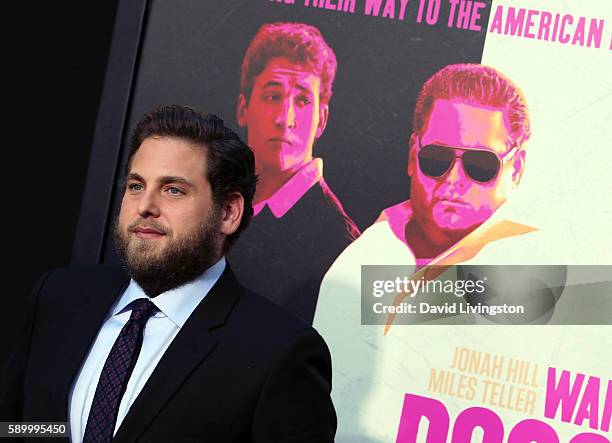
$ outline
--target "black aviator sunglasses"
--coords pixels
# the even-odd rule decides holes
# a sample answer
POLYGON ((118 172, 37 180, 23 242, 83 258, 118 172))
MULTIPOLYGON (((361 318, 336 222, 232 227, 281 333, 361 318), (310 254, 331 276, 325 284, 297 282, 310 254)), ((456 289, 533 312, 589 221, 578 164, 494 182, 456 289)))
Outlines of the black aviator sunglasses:
POLYGON ((452 167, 456 158, 461 158, 462 167, 471 180, 481 183, 486 183, 495 179, 501 169, 507 162, 511 160, 518 150, 518 146, 515 146, 501 157, 493 151, 482 149, 450 147, 437 145, 428 145, 421 147, 421 143, 419 138, 416 139, 419 147, 418 158, 420 168, 424 175, 434 178, 439 178, 446 174, 452 167), (460 155, 455 151, 461 151, 460 155))

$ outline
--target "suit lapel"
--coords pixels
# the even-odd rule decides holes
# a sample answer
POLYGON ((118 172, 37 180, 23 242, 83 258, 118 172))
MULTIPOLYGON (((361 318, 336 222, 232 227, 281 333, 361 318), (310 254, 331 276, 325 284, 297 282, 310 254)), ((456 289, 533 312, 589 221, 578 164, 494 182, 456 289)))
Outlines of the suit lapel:
POLYGON ((117 278, 107 279, 97 286, 92 284, 91 293, 76 297, 83 302, 75 308, 65 345, 66 353, 59 372, 58 394, 63 400, 62 407, 63 415, 68 413, 69 396, 72 384, 98 333, 106 316, 116 299, 125 289, 129 282, 129 278, 123 274, 119 274, 117 278))
POLYGON ((206 297, 197 307, 169 346, 140 393, 130 408, 112 442, 135 442, 180 387, 184 381, 210 353, 216 345, 216 341, 208 330, 224 324, 230 312, 243 290, 230 269, 228 264, 225 271, 206 297))

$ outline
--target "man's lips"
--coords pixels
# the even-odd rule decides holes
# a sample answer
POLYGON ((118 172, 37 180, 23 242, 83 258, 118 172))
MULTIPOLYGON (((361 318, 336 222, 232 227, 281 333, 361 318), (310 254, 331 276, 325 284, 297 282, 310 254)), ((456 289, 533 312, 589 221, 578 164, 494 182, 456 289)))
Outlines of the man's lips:
POLYGON ((462 200, 458 199, 439 199, 436 203, 442 204, 444 206, 458 208, 467 208, 468 210, 472 206, 462 200))
POLYGON ((152 239, 159 238, 166 235, 162 232, 152 228, 135 227, 132 231, 138 238, 145 239, 152 239))
POLYGON ((286 137, 273 137, 268 140, 268 141, 274 143, 281 143, 291 145, 293 144, 292 140, 286 137))

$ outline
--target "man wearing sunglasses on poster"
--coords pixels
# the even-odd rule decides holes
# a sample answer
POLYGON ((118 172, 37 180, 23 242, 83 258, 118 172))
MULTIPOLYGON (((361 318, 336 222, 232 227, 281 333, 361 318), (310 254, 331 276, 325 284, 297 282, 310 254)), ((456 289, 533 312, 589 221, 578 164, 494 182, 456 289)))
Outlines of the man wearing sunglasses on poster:
MULTIPOLYGON (((417 314, 396 318, 391 311, 374 311, 379 317, 373 316, 370 302, 388 293, 396 308, 404 299, 398 289, 385 290, 385 294, 375 294, 366 283, 374 272, 379 283, 394 283, 388 278, 397 276, 390 267, 364 269, 363 265, 400 265, 413 272, 412 280, 452 278, 453 268, 441 276, 437 271, 457 263, 496 262, 490 257, 511 256, 510 250, 521 248, 515 241, 532 241, 534 228, 517 222, 509 216, 507 200, 512 190, 520 183, 525 167, 526 153, 524 144, 530 138, 530 120, 526 103, 521 91, 506 77, 493 68, 472 64, 458 64, 444 67, 427 80, 418 94, 413 119, 413 130, 408 143, 408 174, 411 179, 410 199, 385 209, 377 221, 343 251, 325 275, 320 290, 314 324, 329 345, 334 361, 334 389, 332 394, 338 415, 337 442, 368 441, 390 441, 396 437, 404 393, 409 392, 414 375, 410 356, 421 344, 424 350, 433 343, 429 335, 395 325, 446 321, 464 323, 476 321, 472 313, 455 316, 441 311, 436 313, 409 311, 417 314)), ((430 297, 421 294, 417 300, 435 306, 456 303, 456 294, 435 294, 430 297)))
POLYGON ((530 124, 527 105, 520 89, 498 71, 486 66, 461 64, 444 67, 427 81, 417 97, 409 146, 408 173, 411 178, 411 199, 384 210, 380 220, 387 219, 395 235, 411 249, 419 266, 428 264, 488 220, 505 201, 513 188, 519 184, 525 167, 526 152, 523 146, 530 136, 530 124))
POLYGON ((495 221, 491 217, 504 203, 512 191, 520 182, 525 167, 526 153, 524 143, 530 138, 530 122, 527 105, 520 89, 509 79, 491 67, 473 64, 448 65, 436 73, 425 83, 418 95, 413 118, 413 131, 409 139, 408 174, 411 179, 410 199, 385 209, 377 221, 350 247, 345 250, 336 263, 346 261, 353 262, 360 250, 367 253, 370 260, 374 251, 379 250, 390 259, 391 251, 398 250, 404 264, 412 262, 419 268, 429 264, 450 264, 466 260, 474 256, 488 243, 494 240, 532 232, 534 228, 504 220, 503 229, 490 229, 495 221))

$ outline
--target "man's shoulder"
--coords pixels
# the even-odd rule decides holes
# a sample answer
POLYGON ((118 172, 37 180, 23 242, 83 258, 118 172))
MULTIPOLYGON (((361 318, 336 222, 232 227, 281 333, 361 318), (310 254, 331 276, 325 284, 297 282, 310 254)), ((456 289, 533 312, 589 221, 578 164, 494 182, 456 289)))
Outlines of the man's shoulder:
POLYGON ((89 278, 127 278, 127 275, 124 269, 120 265, 106 264, 99 264, 95 265, 77 265, 54 268, 47 273, 57 276, 68 277, 72 278, 82 276, 89 278))
POLYGON ((265 297, 256 292, 246 288, 234 310, 235 314, 247 316, 250 318, 249 322, 260 324, 261 329, 265 331, 276 332, 289 332, 303 330, 311 328, 308 324, 293 314, 287 311, 265 297), (265 324, 261 324, 262 320, 266 320, 265 324))
POLYGON ((382 210, 378 218, 375 223, 380 221, 389 220, 393 223, 399 222, 404 223, 408 221, 412 216, 413 212, 410 200, 406 200, 386 208, 382 210))
POLYGON ((363 265, 383 265, 406 264, 412 263, 414 259, 410 251, 406 246, 395 234, 388 220, 383 220, 376 222, 365 230, 362 235, 345 249, 336 260, 333 266, 350 267, 355 267, 363 265))
POLYGON ((234 307, 228 321, 243 331, 248 331, 248 335, 243 338, 247 341, 252 341, 255 345, 261 343, 270 348, 277 346, 283 347, 297 338, 306 335, 318 335, 314 328, 296 316, 280 307, 261 295, 246 288, 234 307))
POLYGON ((115 282, 126 282, 129 278, 124 269, 116 265, 84 265, 80 266, 75 266, 56 268, 46 273, 43 278, 45 287, 50 287, 60 285, 68 287, 73 286, 96 284, 102 282, 111 284, 115 282))
POLYGON ((350 309, 342 305, 358 299, 361 289, 361 278, 362 266, 369 265, 392 265, 415 266, 415 259, 409 248, 396 237, 387 219, 376 222, 364 231, 362 235, 345 249, 337 258, 325 275, 321 284, 317 306, 316 317, 321 318, 320 312, 325 310, 337 312, 336 309, 350 309))
POLYGON ((290 219, 297 218, 311 224, 319 221, 325 223, 327 230, 335 230, 337 227, 345 232, 344 236, 346 240, 352 241, 360 235, 360 231, 356 224, 346 211, 341 201, 333 191, 325 180, 322 175, 295 203, 287 213, 290 219), (318 214, 313 220, 312 214, 318 214))
POLYGON ((40 280, 35 290, 39 294, 44 295, 44 299, 71 299, 74 297, 80 297, 85 294, 90 295, 94 292, 109 290, 114 292, 124 286, 129 282, 129 278, 125 272, 121 267, 113 265, 84 265, 59 268, 54 269, 46 273, 40 280))

